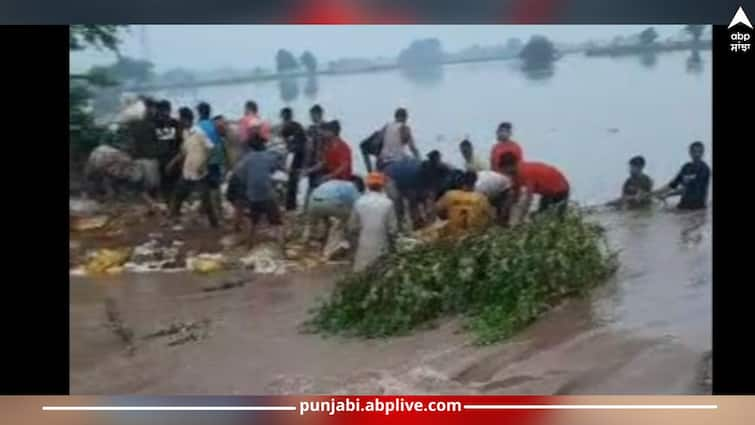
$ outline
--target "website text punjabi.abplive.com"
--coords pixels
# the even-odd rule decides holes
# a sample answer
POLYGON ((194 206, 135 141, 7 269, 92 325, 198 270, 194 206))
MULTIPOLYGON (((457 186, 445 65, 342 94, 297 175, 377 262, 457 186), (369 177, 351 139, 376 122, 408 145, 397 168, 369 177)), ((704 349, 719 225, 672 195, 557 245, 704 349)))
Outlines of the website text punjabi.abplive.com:
POLYGON ((420 401, 408 401, 400 397, 395 398, 394 400, 384 401, 376 397, 368 400, 361 400, 357 397, 340 400, 333 398, 329 400, 301 401, 299 404, 299 412, 301 416, 308 413, 316 413, 334 415, 337 413, 352 413, 356 412, 379 413, 386 415, 393 413, 426 412, 458 412, 462 411, 462 403, 458 401, 431 401, 427 403, 420 401))

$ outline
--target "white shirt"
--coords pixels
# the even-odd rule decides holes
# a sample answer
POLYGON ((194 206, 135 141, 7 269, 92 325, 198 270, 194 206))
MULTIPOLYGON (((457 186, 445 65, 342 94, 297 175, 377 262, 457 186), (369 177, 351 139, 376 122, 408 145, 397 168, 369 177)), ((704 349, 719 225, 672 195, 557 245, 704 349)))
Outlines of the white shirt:
POLYGON ((185 156, 182 171, 182 177, 187 180, 198 181, 207 175, 207 163, 210 151, 214 146, 209 138, 200 128, 194 127, 193 129, 185 131, 184 136, 184 141, 182 146, 182 150, 185 156))
POLYGON ((388 162, 397 161, 408 156, 409 156, 406 151, 406 144, 404 144, 401 136, 402 132, 402 127, 407 124, 395 121, 386 125, 383 137, 383 145, 380 153, 380 157, 383 161, 388 162))
POLYGON ((511 181, 509 177, 498 172, 487 170, 477 172, 477 180, 475 186, 475 191, 484 194, 489 198, 493 198, 498 195, 499 195, 511 187, 511 181))
POLYGON ((355 202, 348 224, 349 231, 359 231, 357 247, 353 267, 355 272, 365 269, 388 249, 390 245, 390 239, 397 234, 397 222, 393 202, 382 192, 369 191, 355 202))

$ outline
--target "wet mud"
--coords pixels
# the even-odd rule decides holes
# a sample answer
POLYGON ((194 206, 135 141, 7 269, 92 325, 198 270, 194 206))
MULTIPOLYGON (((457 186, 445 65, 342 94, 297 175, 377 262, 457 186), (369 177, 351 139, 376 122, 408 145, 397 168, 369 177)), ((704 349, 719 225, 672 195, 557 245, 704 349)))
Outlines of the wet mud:
POLYGON ((620 251, 621 266, 615 277, 583 299, 570 299, 512 338, 492 346, 476 347, 457 319, 445 319, 424 330, 397 338, 365 340, 304 334, 299 327, 319 298, 326 295, 344 266, 327 266, 281 275, 265 275, 236 271, 217 273, 206 276, 188 273, 128 273, 96 277, 71 277, 71 394, 279 394, 294 393, 567 394, 693 394, 710 392, 712 237, 710 212, 689 214, 655 211, 651 212, 600 213, 593 216, 606 226, 610 242, 620 251))

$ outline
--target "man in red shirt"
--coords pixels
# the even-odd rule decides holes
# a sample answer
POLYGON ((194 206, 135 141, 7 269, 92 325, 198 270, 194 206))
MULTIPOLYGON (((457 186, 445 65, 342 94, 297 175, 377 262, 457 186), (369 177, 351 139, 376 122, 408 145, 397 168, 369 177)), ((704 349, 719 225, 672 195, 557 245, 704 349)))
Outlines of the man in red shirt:
POLYGON ((497 133, 497 142, 492 148, 490 160, 490 169, 494 171, 501 172, 500 164, 502 156, 508 153, 512 153, 518 161, 523 161, 523 157, 522 150, 518 143, 510 139, 512 127, 511 123, 507 122, 503 122, 498 126, 497 133))
POLYGON ((526 162, 518 161, 514 153, 508 152, 503 155, 499 164, 503 174, 507 175, 512 179, 517 206, 517 211, 510 215, 510 224, 515 224, 521 221, 529 210, 534 194, 540 195, 539 213, 553 208, 560 216, 565 213, 569 198, 570 187, 568 181, 560 170, 550 165, 538 162, 526 162))
POLYGON ((252 137, 255 133, 260 136, 263 140, 268 141, 271 135, 271 128, 269 123, 259 117, 258 106, 255 101, 247 101, 245 104, 244 115, 239 122, 239 139, 247 148, 252 139, 252 137))
POLYGON ((321 130, 322 138, 324 142, 324 147, 321 160, 312 167, 305 171, 309 174, 320 171, 324 173, 322 180, 323 182, 331 179, 348 180, 352 179, 352 154, 351 149, 347 143, 340 138, 340 123, 336 120, 322 124, 321 130))

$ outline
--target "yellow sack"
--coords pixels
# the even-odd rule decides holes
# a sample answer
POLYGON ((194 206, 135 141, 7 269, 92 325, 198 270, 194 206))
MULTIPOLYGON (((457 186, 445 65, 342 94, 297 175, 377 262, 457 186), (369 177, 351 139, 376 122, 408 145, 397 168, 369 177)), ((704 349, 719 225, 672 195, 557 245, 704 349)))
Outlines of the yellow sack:
POLYGON ((103 249, 96 252, 89 261, 86 266, 87 272, 95 274, 105 272, 109 269, 118 267, 124 264, 129 259, 131 252, 131 250, 127 248, 122 248, 120 249, 103 249))
POLYGON ((73 220, 72 226, 73 230, 78 231, 85 231, 98 229, 103 227, 108 224, 110 218, 104 214, 99 216, 87 217, 79 217, 73 220))

